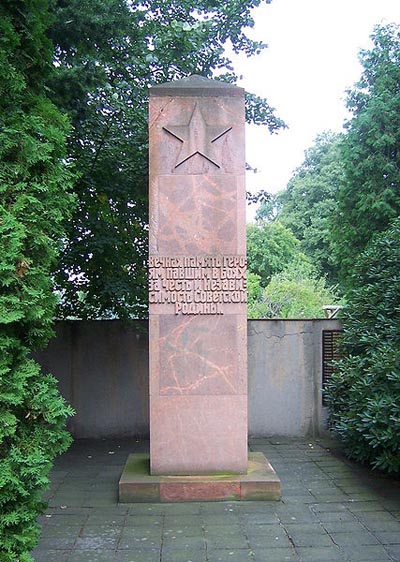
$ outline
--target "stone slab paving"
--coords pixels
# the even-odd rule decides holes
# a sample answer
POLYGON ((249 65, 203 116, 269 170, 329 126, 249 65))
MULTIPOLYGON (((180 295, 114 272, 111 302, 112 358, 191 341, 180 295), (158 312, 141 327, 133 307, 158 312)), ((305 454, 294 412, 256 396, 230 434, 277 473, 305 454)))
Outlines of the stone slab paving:
POLYGON ((47 495, 48 509, 40 519, 42 530, 40 543, 33 553, 36 562, 315 562, 377 562, 400 561, 400 480, 383 476, 349 462, 342 457, 336 443, 331 440, 296 440, 272 438, 250 440, 251 450, 263 452, 279 474, 282 484, 282 500, 278 502, 254 502, 159 504, 117 504, 118 481, 128 453, 148 451, 148 442, 135 440, 92 441, 86 440, 75 442, 70 451, 58 460, 52 472, 52 485, 47 495))

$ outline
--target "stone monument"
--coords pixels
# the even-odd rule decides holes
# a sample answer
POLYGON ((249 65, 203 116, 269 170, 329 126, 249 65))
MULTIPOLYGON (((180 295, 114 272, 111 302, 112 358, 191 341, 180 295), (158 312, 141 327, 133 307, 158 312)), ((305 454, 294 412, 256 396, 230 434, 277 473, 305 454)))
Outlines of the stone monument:
POLYGON ((150 145, 149 322, 150 354, 150 469, 145 468, 146 458, 131 454, 120 482, 120 501, 171 501, 278 498, 280 493, 279 480, 263 455, 248 456, 247 437, 247 319, 244 121, 244 90, 235 86, 197 76, 151 88, 149 116, 150 145))

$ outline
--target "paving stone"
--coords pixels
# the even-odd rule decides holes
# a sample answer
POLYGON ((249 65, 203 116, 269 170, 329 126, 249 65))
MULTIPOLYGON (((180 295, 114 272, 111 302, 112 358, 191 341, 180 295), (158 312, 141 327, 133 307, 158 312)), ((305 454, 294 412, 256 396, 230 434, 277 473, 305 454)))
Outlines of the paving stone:
POLYGON ((336 503, 344 503, 348 501, 349 500, 349 496, 343 493, 342 494, 334 493, 332 494, 327 493, 323 494, 314 494, 314 501, 315 501, 327 504, 336 503))
POLYGON ((145 538, 150 539, 150 538, 159 540, 160 542, 163 532, 161 527, 156 528, 154 527, 150 528, 142 527, 121 527, 121 539, 128 537, 135 537, 140 539, 145 538))
POLYGON ((116 526, 120 526, 124 525, 125 519, 126 518, 125 514, 111 513, 105 513, 102 511, 101 513, 97 513, 97 512, 90 514, 87 520, 86 525, 102 525, 104 524, 116 526))
POLYGON ((158 548, 161 543, 161 539, 157 537, 149 537, 127 536, 126 534, 122 534, 120 539, 118 543, 118 549, 121 550, 144 549, 151 549, 158 548))
POLYGON ((345 477, 344 475, 354 476, 353 470, 345 465, 340 461, 333 461, 328 460, 319 462, 316 460, 316 464, 320 466, 325 473, 329 474, 338 479, 345 477))
POLYGON ((380 520, 360 519, 361 522, 366 528, 374 533, 379 532, 395 532, 400 533, 400 521, 392 520, 383 520, 385 521, 380 520))
POLYGON ((386 548, 387 552, 392 558, 394 560, 397 562, 400 561, 400 547, 396 546, 389 546, 387 547, 386 548))
POLYGON ((305 485, 309 493, 310 493, 316 498, 326 495, 328 490, 329 490, 331 496, 335 495, 335 497, 341 497, 345 495, 343 491, 338 488, 334 488, 332 482, 328 483, 324 481, 320 481, 322 482, 318 485, 311 485, 305 482, 305 485))
MULTIPOLYGON (((341 503, 316 503, 311 505, 310 504, 310 509, 314 514, 339 512, 348 512, 346 505, 345 505, 341 503)), ((351 506, 348 508, 352 510, 351 506)), ((352 507, 355 504, 351 504, 352 507)))
POLYGON ((257 525, 247 528, 246 533, 249 539, 254 538, 260 538, 264 537, 266 538, 271 537, 273 538, 281 536, 287 536, 287 533, 282 525, 272 524, 274 525, 257 525))
POLYGON ((390 512, 393 512, 398 511, 400 502, 400 489, 393 489, 393 486, 391 486, 391 495, 392 497, 396 496, 398 498, 396 499, 385 499, 381 502, 383 507, 390 512))
POLYGON ((95 495, 89 494, 84 500, 81 505, 85 507, 105 507, 114 505, 118 500, 117 489, 111 494, 103 494, 95 495))
POLYGON ((340 487, 357 485, 360 486, 364 486, 364 485, 360 483, 360 481, 356 478, 354 474, 350 476, 335 479, 335 484, 340 487))
POLYGON ((118 542, 118 538, 114 537, 99 535, 92 536, 78 537, 74 545, 74 549, 81 550, 115 550, 117 546, 118 542))
POLYGON ((376 501, 377 495, 377 494, 373 492, 364 491, 362 492, 348 494, 349 498, 349 501, 376 501))
POLYGON ((309 533, 302 533, 290 532, 290 537, 295 547, 330 547, 334 545, 334 543, 331 538, 328 534, 315 534, 311 532, 309 533))
POLYGON ((298 523, 309 524, 316 522, 316 518, 305 513, 306 514, 294 514, 282 515, 282 517, 280 517, 280 521, 284 526, 291 523, 296 524, 298 523))
POLYGON ((265 513, 263 514, 271 513, 275 513, 276 509, 277 502, 255 501, 247 502, 239 501, 232 505, 231 510, 232 508, 234 512, 238 511, 240 513, 250 514, 253 513, 265 513))
POLYGON ((86 515, 87 516, 94 511, 90 508, 82 507, 72 507, 65 509, 67 508, 61 507, 63 508, 48 508, 46 511, 46 518, 48 514, 53 515, 78 515, 82 516, 86 515))
MULTIPOLYGON (((335 483, 338 488, 343 491, 347 494, 351 496, 353 494, 361 494, 368 493, 368 489, 363 485, 362 485, 357 484, 357 482, 353 481, 345 483, 341 483, 340 481, 335 480, 335 483)), ((376 496, 373 498, 376 499, 376 496)))
POLYGON ((249 541, 250 547, 254 550, 266 549, 269 551, 274 549, 279 548, 291 547, 291 543, 288 536, 285 534, 281 534, 274 536, 259 536, 249 537, 249 541))
POLYGON ((289 495, 295 495, 304 494, 304 489, 303 491, 304 486, 303 484, 299 479, 285 478, 282 487, 285 492, 289 495))
POLYGON ((282 499, 284 503, 288 505, 292 504, 297 505, 311 504, 315 503, 316 499, 316 498, 309 493, 308 492, 301 495, 297 495, 293 496, 282 494, 282 499))
POLYGON ((190 526, 201 527, 203 519, 200 515, 184 514, 186 515, 176 515, 166 514, 164 520, 164 526, 167 527, 186 526, 190 526))
MULTIPOLYGON (((202 515, 214 515, 234 513, 238 513, 243 506, 243 502, 234 502, 230 503, 222 502, 199 502, 201 503, 191 504, 194 507, 198 506, 200 508, 199 510, 202 515)), ((249 502, 250 508, 252 510, 259 508, 261 503, 266 503, 264 502, 249 502)), ((191 509, 187 511, 193 514, 197 512, 191 510, 191 509)))
MULTIPOLYGON (((224 525, 215 526, 211 526, 205 525, 205 529, 204 533, 206 537, 230 536, 239 536, 245 534, 245 530, 243 525, 238 524, 234 524, 230 525, 222 526, 224 525)), ((260 526, 251 526, 251 528, 257 528, 260 526)))
POLYGON ((363 545, 372 545, 380 543, 371 533, 365 531, 363 532, 339 532, 331 533, 331 536, 334 542, 340 546, 347 546, 352 545, 356 546, 363 545))
POLYGON ((308 508, 303 506, 302 508, 292 509, 286 505, 284 510, 279 510, 277 514, 280 522, 284 524, 291 523, 312 523, 317 521, 316 517, 308 508))
MULTIPOLYGON (((242 516, 242 521, 247 525, 258 525, 273 524, 277 524, 279 521, 277 514, 270 512, 266 513, 244 513, 242 516)), ((206 523, 209 523, 209 519, 207 519, 206 523)))
POLYGON ((66 513, 59 513, 49 516, 47 520, 47 525, 50 526, 68 526, 68 527, 76 525, 82 525, 86 522, 88 517, 86 513, 82 514, 71 514, 64 512, 66 513))
POLYGON ((33 558, 35 562, 55 562, 53 561, 62 562, 66 562, 67 558, 71 551, 69 550, 64 551, 58 550, 45 549, 39 548, 41 549, 35 549, 32 553, 33 558))
POLYGON ((83 504, 87 492, 84 490, 78 491, 75 495, 69 494, 63 494, 56 492, 47 502, 49 508, 59 508, 62 506, 66 506, 67 508, 78 507, 84 507, 83 504))
POLYGON ((312 523, 289 523, 285 525, 285 529, 287 530, 289 534, 312 533, 318 535, 322 535, 326 534, 326 532, 322 525, 318 522, 312 523))
MULTIPOLYGON (((205 549, 201 551, 197 550, 188 550, 164 551, 163 548, 161 560, 163 562, 207 562, 207 557, 205 549)), ((142 562, 142 560, 139 561, 142 562)))
POLYGON ((205 538, 201 537, 176 537, 164 538, 162 549, 163 553, 171 551, 180 550, 192 551, 193 550, 205 550, 206 546, 205 538))
POLYGON ((204 538, 207 540, 209 562, 237 561, 270 562, 333 562, 340 560, 359 562, 400 561, 400 545, 396 542, 400 533, 400 499, 390 478, 381 478, 331 455, 313 441, 286 439, 252 440, 254 450, 264 451, 280 474, 284 492, 284 502, 204 502, 176 504, 118 504, 115 491, 120 471, 128 454, 137 447, 147 452, 148 442, 123 441, 77 442, 67 454, 57 460, 50 494, 53 506, 39 519, 43 529, 35 562, 104 562, 189 562, 205 562, 204 538), (302 544, 313 542, 314 546, 298 546, 298 555, 287 537, 284 527, 302 544), (329 540, 329 533, 343 543, 341 547, 323 547, 321 541, 329 540), (362 542, 375 540, 377 544, 359 545, 361 528, 362 542), (160 558, 162 540, 165 547, 160 558), (106 548, 95 548, 100 542, 106 548))
MULTIPOLYGON (((111 562, 113 559, 113 553, 102 549, 98 550, 89 549, 91 550, 83 550, 75 551, 71 552, 69 556, 66 560, 66 562, 111 562)), ((58 562, 58 558, 56 558, 51 562, 58 562)))
POLYGON ((43 537, 40 541, 39 545, 41 549, 58 550, 63 550, 72 549, 76 542, 77 538, 73 536, 69 537, 61 536, 55 537, 43 537))
POLYGON ((344 548, 343 550, 348 557, 347 559, 351 562, 365 562, 370 561, 374 562, 378 561, 392 560, 383 546, 374 546, 355 546, 351 548, 344 548))
POLYGON ((208 511, 204 509, 202 511, 202 519, 211 525, 228 525, 232 523, 236 523, 240 521, 241 513, 239 509, 235 509, 232 507, 225 510, 221 513, 208 513, 208 511))
POLYGON ((82 526, 74 526, 48 525, 42 529, 41 538, 59 537, 70 538, 77 538, 81 532, 82 526))
POLYGON ((255 558, 255 562, 301 562, 298 556, 295 552, 291 546, 287 548, 281 548, 262 550, 257 549, 253 549, 255 558))
POLYGON ((129 504, 128 511, 128 516, 135 515, 152 515, 163 516, 166 510, 166 506, 162 504, 157 504, 139 503, 137 504, 129 504))
POLYGON ((356 521, 345 521, 341 520, 339 521, 327 521, 323 522, 323 527, 328 533, 355 532, 355 533, 359 532, 363 532, 367 529, 360 522, 356 521))
POLYGON ((375 522, 375 523, 390 524, 397 521, 389 512, 385 511, 377 511, 375 512, 357 512, 356 515, 359 520, 372 523, 375 522))
MULTIPOLYGON (((164 526, 163 537, 167 538, 183 536, 185 537, 189 537, 204 536, 204 530, 202 526, 184 526, 175 526, 169 527, 164 526)), ((236 534, 233 531, 232 534, 236 534)), ((217 534, 219 533, 214 533, 217 534)))
MULTIPOLYGON (((207 562, 245 562, 249 561, 254 562, 255 560, 255 555, 253 551, 248 549, 214 549, 207 551, 207 562)), ((172 560, 171 562, 176 562, 172 560)), ((197 562, 197 560, 192 561, 197 562)), ((164 562, 164 560, 161 561, 164 562)))
MULTIPOLYGON (((199 503, 194 504, 192 503, 178 503, 174 504, 164 504, 164 513, 167 515, 186 515, 184 514, 193 515, 202 513, 202 508, 203 504, 199 503)), ((217 503, 218 507, 222 507, 222 504, 218 504, 217 503)))
POLYGON ((396 544, 400 544, 400 527, 397 532, 382 531, 378 531, 374 532, 375 537, 383 544, 386 545, 396 544))
POLYGON ((348 511, 337 511, 333 512, 320 512, 316 514, 318 518, 322 523, 335 522, 341 522, 345 523, 346 522, 350 523, 354 522, 358 523, 358 519, 357 519, 356 515, 348 511))
POLYGON ((112 562, 160 562, 160 549, 147 550, 139 549, 135 549, 133 550, 119 551, 115 554, 115 558, 112 559, 112 562))
MULTIPOLYGON (((187 526, 181 525, 179 527, 175 526, 175 527, 164 527, 163 536, 164 538, 184 536, 182 537, 201 537, 206 534, 202 525, 196 527, 192 525, 187 526)), ((236 534, 233 530, 231 533, 226 533, 234 535, 236 534)), ((219 535, 220 533, 214 532, 215 535, 219 535)), ((211 529, 210 528, 209 533, 210 534, 211 529)))
POLYGON ((369 511, 370 512, 383 512, 387 513, 386 509, 383 506, 379 501, 364 501, 356 502, 358 501, 349 502, 347 506, 350 511, 354 513, 365 512, 369 511))
POLYGON ((299 547, 297 550, 300 556, 301 562, 333 562, 342 561, 346 560, 342 552, 337 547, 334 546, 330 547, 299 547))
POLYGON ((149 527, 162 527, 164 522, 164 518, 159 516, 154 515, 128 515, 125 523, 127 527, 144 527, 142 526, 149 527))
POLYGON ((242 536, 242 537, 223 536, 221 537, 206 537, 207 548, 212 550, 215 549, 243 549, 248 548, 248 541, 246 537, 242 536))

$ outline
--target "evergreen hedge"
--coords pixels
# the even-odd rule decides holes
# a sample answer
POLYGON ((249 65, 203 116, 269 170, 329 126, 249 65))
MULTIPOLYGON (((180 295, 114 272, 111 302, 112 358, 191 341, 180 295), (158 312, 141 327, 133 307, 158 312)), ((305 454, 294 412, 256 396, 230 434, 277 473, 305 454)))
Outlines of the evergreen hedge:
POLYGON ((400 218, 396 218, 390 228, 376 237, 358 261, 352 281, 353 288, 349 296, 344 318, 344 335, 342 345, 344 357, 336 366, 336 372, 331 378, 327 391, 332 428, 342 441, 347 455, 351 458, 389 472, 400 472, 400 218))
POLYGON ((66 120, 46 97, 44 81, 51 70, 52 48, 45 35, 48 19, 47 2, 43 0, 24 2, 4 0, 0 8, 0 558, 1 562, 26 562, 32 560, 29 553, 36 544, 39 533, 36 518, 43 508, 41 493, 48 483, 48 474, 55 456, 67 449, 71 438, 65 430, 66 417, 73 413, 58 393, 56 381, 52 376, 42 373, 38 364, 30 358, 32 352, 44 346, 51 336, 56 299, 52 289, 51 273, 63 234, 63 227, 73 206, 73 199, 69 193, 71 176, 65 161, 65 138, 68 128, 66 120))

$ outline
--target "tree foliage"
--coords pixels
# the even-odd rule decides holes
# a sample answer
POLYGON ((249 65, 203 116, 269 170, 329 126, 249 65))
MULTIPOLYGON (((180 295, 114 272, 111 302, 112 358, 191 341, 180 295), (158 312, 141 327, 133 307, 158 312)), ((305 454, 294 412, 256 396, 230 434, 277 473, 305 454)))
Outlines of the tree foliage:
POLYGON ((282 225, 278 219, 270 222, 263 220, 259 220, 255 223, 247 226, 248 284, 248 318, 318 318, 323 317, 323 305, 334 303, 338 304, 339 300, 334 288, 328 288, 325 277, 320 275, 318 270, 311 261, 301 250, 301 245, 290 229, 282 225))
POLYGON ((46 344, 52 333, 51 327, 56 303, 52 288, 51 271, 64 233, 63 224, 73 205, 73 200, 68 193, 72 177, 65 164, 65 137, 67 130, 67 121, 46 97, 45 80, 51 70, 52 52, 51 45, 45 34, 49 19, 46 0, 32 0, 25 4, 5 0, 0 6, 0 559, 5 562, 33 560, 28 553, 35 545, 38 535, 37 516, 43 507, 40 496, 48 481, 48 474, 55 456, 67 448, 71 437, 64 431, 66 416, 72 412, 59 395, 55 378, 42 373, 39 366, 30 357, 30 352, 46 344))
POLYGON ((274 274, 266 287, 262 288, 252 274, 251 280, 248 284, 249 299, 248 308, 248 318, 324 318, 323 306, 332 303, 339 304, 339 298, 333 289, 328 287, 324 278, 319 276, 315 268, 308 261, 299 259, 289 263, 284 270, 274 274))
POLYGON ((271 317, 288 318, 324 318, 323 306, 330 304, 339 304, 339 298, 332 288, 327 287, 325 278, 319 276, 315 269, 311 264, 301 263, 292 263, 283 271, 274 275, 264 291, 263 298, 264 302, 268 303, 271 317))
MULTIPOLYGON (((138 316, 146 313, 147 212, 148 172, 147 92, 149 86, 193 74, 235 81, 231 63, 223 52, 224 45, 230 44, 235 52, 241 51, 250 56, 259 52, 266 46, 246 36, 246 28, 254 26, 250 11, 263 0, 232 0, 228 2, 201 0, 194 5, 187 0, 128 2, 124 0, 93 1, 84 3, 74 0, 51 0, 54 19, 50 34, 56 49, 56 73, 49 84, 55 101, 70 117, 73 125, 68 148, 80 175, 75 187, 79 204, 68 227, 67 237, 56 279, 57 285, 63 296, 60 315, 85 318, 138 316)), ((274 131, 283 125, 265 100, 246 93, 246 118, 274 131)))
POLYGON ((348 303, 344 319, 343 359, 338 365, 328 390, 332 426, 343 442, 346 452, 350 457, 384 470, 400 472, 399 408, 400 368, 399 326, 400 296, 399 287, 400 243, 400 158, 398 149, 400 141, 400 26, 392 24, 376 27, 373 34, 373 48, 361 52, 361 59, 364 69, 360 81, 348 95, 348 106, 353 114, 340 150, 346 176, 338 191, 338 211, 334 227, 334 245, 336 262, 340 268, 340 276, 348 291, 348 303))
POLYGON ((315 144, 306 153, 305 160, 290 181, 286 190, 276 196, 274 202, 269 201, 260 208, 257 217, 272 220, 278 220, 292 231, 301 244, 301 248, 330 284, 340 282, 342 292, 349 288, 354 264, 358 255, 366 248, 374 233, 385 230, 392 219, 400 214, 400 108, 400 25, 376 25, 372 38, 373 44, 371 49, 361 51, 360 55, 363 71, 360 81, 348 92, 347 105, 353 117, 346 123, 344 135, 325 133, 317 138, 315 144))
POLYGON ((340 268, 341 277, 344 282, 351 283, 353 267, 356 257, 366 248, 374 233, 385 230, 392 219, 400 214, 400 29, 399 25, 376 26, 372 37, 373 47, 369 50, 361 50, 360 59, 364 69, 360 80, 348 95, 347 105, 354 117, 347 123, 347 132, 342 146, 341 157, 345 172, 345 179, 338 192, 338 210, 334 231, 336 262, 340 268))
POLYGON ((277 218, 285 227, 289 228, 300 242, 301 249, 310 259, 321 276, 326 276, 331 285, 337 281, 336 268, 332 258, 332 225, 337 209, 337 193, 343 177, 343 167, 340 157, 340 144, 341 136, 327 131, 317 137, 314 145, 306 151, 304 161, 289 182, 286 190, 276 196, 277 212, 277 218))
POLYGON ((249 271, 259 277, 261 287, 266 287, 274 274, 282 271, 288 264, 296 259, 304 258, 304 256, 300 256, 299 242, 290 230, 286 228, 279 222, 274 222, 270 223, 263 221, 258 221, 254 224, 247 225, 247 245, 248 267, 249 271))
POLYGON ((397 218, 389 228, 375 237, 356 264, 344 318, 344 334, 342 346, 344 357, 336 367, 336 373, 332 376, 327 392, 333 430, 340 436, 349 457, 387 471, 400 472, 400 218, 397 218))

